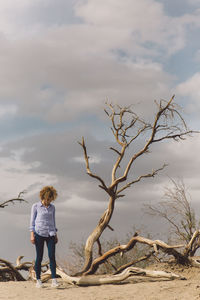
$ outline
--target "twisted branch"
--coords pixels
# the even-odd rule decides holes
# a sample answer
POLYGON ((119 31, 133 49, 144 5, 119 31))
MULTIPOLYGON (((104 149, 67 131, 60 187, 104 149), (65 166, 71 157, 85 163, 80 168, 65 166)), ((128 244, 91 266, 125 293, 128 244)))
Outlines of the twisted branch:
POLYGON ((25 199, 21 198, 21 194, 22 195, 26 193, 26 191, 21 191, 23 192, 20 192, 17 198, 14 198, 6 201, 2 203, 0 203, 0 208, 4 208, 10 204, 10 203, 15 204, 15 202, 21 202, 19 203, 24 202, 28 203, 27 202, 25 199))

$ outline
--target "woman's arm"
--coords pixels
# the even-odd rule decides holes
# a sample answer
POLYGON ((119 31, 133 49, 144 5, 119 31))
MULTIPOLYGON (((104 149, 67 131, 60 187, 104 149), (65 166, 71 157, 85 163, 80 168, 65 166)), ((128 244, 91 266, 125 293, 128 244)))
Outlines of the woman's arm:
MULTIPOLYGON (((54 227, 57 233, 56 223, 55 218, 55 207, 54 205, 53 217, 54 227)), ((56 244, 58 241, 58 237, 56 232, 55 239, 56 244)))
POLYGON ((30 240, 32 244, 35 244, 35 238, 34 234, 35 230, 35 221, 37 214, 37 210, 36 205, 35 203, 32 207, 31 212, 30 225, 30 229, 31 233, 30 240))

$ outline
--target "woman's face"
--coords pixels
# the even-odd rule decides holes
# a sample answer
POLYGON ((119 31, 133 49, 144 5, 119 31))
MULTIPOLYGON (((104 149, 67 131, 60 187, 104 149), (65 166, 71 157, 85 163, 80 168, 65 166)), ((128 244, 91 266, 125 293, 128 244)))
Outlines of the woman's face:
POLYGON ((44 206, 49 206, 50 202, 51 204, 52 199, 50 198, 46 198, 48 199, 44 199, 43 198, 42 203, 44 206))

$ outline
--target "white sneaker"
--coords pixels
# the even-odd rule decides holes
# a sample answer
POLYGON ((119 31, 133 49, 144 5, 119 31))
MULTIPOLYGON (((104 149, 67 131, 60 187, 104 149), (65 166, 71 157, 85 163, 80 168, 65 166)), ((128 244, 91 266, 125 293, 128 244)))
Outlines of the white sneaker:
POLYGON ((43 282, 42 284, 41 280, 37 280, 36 284, 36 288, 43 288, 43 282))
POLYGON ((57 288, 59 285, 56 279, 52 279, 52 282, 51 287, 53 288, 57 288))

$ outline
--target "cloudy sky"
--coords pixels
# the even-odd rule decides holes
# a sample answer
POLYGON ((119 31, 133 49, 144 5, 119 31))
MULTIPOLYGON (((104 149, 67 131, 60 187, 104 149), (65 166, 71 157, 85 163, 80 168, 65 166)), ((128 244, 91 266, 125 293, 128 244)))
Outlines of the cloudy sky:
MULTIPOLYGON (((38 193, 44 185, 53 185, 57 188, 59 196, 55 203, 59 233, 58 255, 67 255, 69 242, 83 240, 89 235, 107 205, 107 198, 96 182, 86 175, 81 146, 77 143, 84 135, 91 160, 91 168, 105 179, 110 181, 110 171, 115 155, 108 150, 113 143, 109 127, 103 108, 107 99, 122 106, 132 104, 134 109, 145 118, 150 118, 155 110, 154 100, 169 99, 175 93, 177 103, 182 106, 185 119, 191 129, 199 130, 200 99, 200 0, 194 0, 44 0, 1 0, 0 5, 0 167, 1 182, 0 202, 17 196, 20 191, 26 190, 25 198, 29 203, 12 205, 0 211, 1 226, 0 231, 1 238, 0 257, 13 260, 19 255, 25 255, 27 261, 34 258, 34 248, 29 241, 29 222, 31 205, 38 200, 38 193)), ((163 195, 164 186, 169 185, 169 177, 182 178, 189 189, 194 206, 200 216, 199 195, 199 156, 200 138, 196 136, 180 143, 164 143, 152 148, 152 152, 144 160, 140 159, 136 167, 138 174, 151 171, 152 168, 160 167, 164 162, 170 165, 155 178, 144 181, 127 192, 127 196, 117 202, 114 216, 111 224, 115 230, 112 236, 124 236, 132 227, 141 228, 145 226, 160 238, 158 230, 161 220, 148 219, 141 209, 144 203, 154 203, 160 200, 163 195)), ((110 234, 106 232, 105 237, 110 234)))

